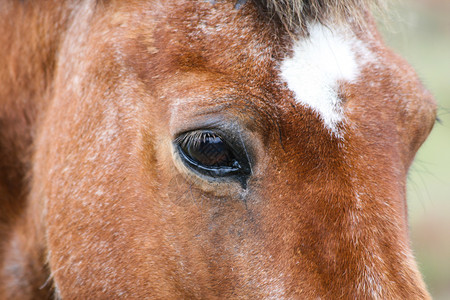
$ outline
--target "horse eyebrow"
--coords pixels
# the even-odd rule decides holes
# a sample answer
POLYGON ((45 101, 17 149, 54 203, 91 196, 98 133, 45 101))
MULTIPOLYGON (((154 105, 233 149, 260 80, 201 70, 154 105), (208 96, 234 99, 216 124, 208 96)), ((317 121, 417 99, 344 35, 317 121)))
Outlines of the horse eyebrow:
MULTIPOLYGON (((276 20, 289 32, 294 32, 298 30, 302 31, 306 31, 306 22, 318 22, 325 24, 327 20, 331 19, 335 22, 342 22, 350 18, 354 21, 362 25, 366 22, 366 12, 374 8, 382 8, 384 0, 251 0, 257 8, 260 14, 264 16, 269 20, 276 20)), ((238 0, 235 7, 239 8, 249 0, 238 0)))

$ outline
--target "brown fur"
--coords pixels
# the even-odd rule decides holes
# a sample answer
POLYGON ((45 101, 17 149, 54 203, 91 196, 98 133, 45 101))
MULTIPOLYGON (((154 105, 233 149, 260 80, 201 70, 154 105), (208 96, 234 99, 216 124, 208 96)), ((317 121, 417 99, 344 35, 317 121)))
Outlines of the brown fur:
MULTIPOLYGON (((0 240, 0 299, 126 299, 159 298, 252 299, 275 298, 300 299, 430 299, 409 246, 405 190, 407 172, 416 152, 431 130, 435 116, 435 103, 406 62, 384 46, 369 15, 365 27, 349 23, 355 35, 376 53, 379 66, 366 65, 357 83, 341 82, 340 91, 346 116, 345 135, 342 142, 331 136, 313 110, 295 103, 292 93, 279 79, 278 63, 292 50, 291 30, 260 17, 259 8, 249 2, 237 11, 233 1, 219 1, 214 5, 204 1, 2 1, 0 7, 0 54, 0 240), (211 182, 195 175, 177 160, 171 144, 178 133, 203 126, 212 120, 219 121, 239 132, 254 160, 252 175, 245 190, 235 182, 211 182)), ((357 15, 356 1, 306 2, 302 13, 324 21, 329 12, 357 15)), ((298 16, 281 22, 293 26, 298 16)))

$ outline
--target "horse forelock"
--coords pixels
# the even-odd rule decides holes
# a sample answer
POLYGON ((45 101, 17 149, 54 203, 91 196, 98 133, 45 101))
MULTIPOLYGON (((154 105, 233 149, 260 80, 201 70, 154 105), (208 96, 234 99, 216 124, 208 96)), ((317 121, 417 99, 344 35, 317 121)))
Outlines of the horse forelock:
POLYGON ((270 20, 274 19, 280 23, 289 31, 307 31, 306 23, 313 21, 323 23, 327 23, 330 19, 339 23, 351 18, 354 23, 365 24, 365 13, 373 7, 382 7, 383 1, 379 0, 252 0, 257 7, 260 13, 265 16, 270 20))

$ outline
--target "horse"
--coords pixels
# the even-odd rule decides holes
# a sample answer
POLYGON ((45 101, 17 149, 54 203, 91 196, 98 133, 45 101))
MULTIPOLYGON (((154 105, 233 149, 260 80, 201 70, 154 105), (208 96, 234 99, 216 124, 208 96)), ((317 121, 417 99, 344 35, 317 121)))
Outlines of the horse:
POLYGON ((371 12, 376 1, 350 0, 151 0, 147 1, 95 0, 1 0, 0 5, 0 176, 0 299, 429 299, 409 241, 406 195, 406 175, 417 151, 428 135, 436 119, 436 104, 411 67, 383 43, 371 12))

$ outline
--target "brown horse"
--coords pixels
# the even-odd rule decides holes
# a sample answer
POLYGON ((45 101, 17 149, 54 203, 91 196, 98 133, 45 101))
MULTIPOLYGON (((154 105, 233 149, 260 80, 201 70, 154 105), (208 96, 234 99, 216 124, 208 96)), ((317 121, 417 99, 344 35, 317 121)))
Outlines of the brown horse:
POLYGON ((0 299, 236 298, 260 299, 425 299, 429 297, 411 251, 408 234, 405 188, 407 172, 415 154, 435 123, 435 103, 406 62, 385 47, 368 11, 369 1, 353 0, 176 0, 155 1, 85 0, 1 0, 0 5, 0 299))

